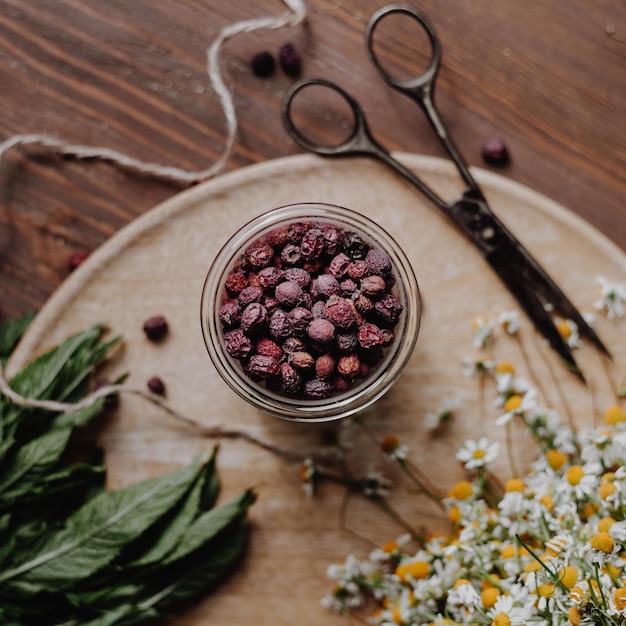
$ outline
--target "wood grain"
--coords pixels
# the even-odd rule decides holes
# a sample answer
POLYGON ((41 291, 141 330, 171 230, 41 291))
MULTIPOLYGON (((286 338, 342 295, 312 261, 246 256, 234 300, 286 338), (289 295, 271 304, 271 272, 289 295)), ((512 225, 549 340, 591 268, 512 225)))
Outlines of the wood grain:
MULTIPOLYGON (((582 0, 574 4, 542 0, 490 2, 483 0, 423 0, 418 4, 437 29, 445 51, 436 98, 458 144, 471 165, 481 165, 479 146, 487 137, 500 136, 508 143, 513 160, 503 173, 569 207, 626 249, 626 91, 623 75, 626 45, 606 33, 607 24, 626 32, 623 4, 620 0, 582 0)), ((75 143, 112 148, 142 159, 197 170, 210 166, 222 152, 226 131, 221 107, 209 84, 205 64, 206 47, 221 28, 237 20, 285 12, 279 0, 259 0, 253 3, 128 0, 0 0, 0 138, 20 133, 46 133, 75 143)), ((123 226, 179 190, 171 186, 124 174, 105 164, 64 162, 14 150, 0 166, 0 315, 11 316, 38 309, 68 275, 68 258, 77 250, 92 252, 123 226)), ((363 34, 366 18, 382 4, 371 0, 310 0, 307 24, 291 29, 243 35, 227 43, 221 60, 234 94, 240 125, 238 140, 226 170, 301 152, 286 136, 278 115, 280 98, 292 80, 279 71, 270 79, 255 78, 248 63, 252 55, 263 48, 276 53, 280 45, 290 40, 303 55, 303 76, 326 76, 341 83, 364 103, 378 137, 393 150, 442 155, 416 109, 383 86, 364 53, 363 34)))

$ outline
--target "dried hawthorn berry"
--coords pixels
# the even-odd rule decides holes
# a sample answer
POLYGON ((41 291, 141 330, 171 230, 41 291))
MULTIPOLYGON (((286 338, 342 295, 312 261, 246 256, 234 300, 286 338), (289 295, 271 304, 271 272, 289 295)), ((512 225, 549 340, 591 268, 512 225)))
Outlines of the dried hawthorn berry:
POLYGON ((304 389, 304 395, 309 398, 316 399, 323 399, 327 398, 332 394, 334 387, 332 383, 324 380, 314 378, 305 382, 304 389))
POLYGON ((147 382, 147 386, 150 391, 154 394, 162 396, 165 395, 166 390, 165 385, 161 378, 156 376, 152 376, 147 382))
POLYGON ((353 352, 357 349, 358 345, 357 333, 337 333, 335 337, 335 342, 337 349, 339 353, 347 354, 353 352))
POLYGON ((301 258, 301 251, 299 246, 293 243, 289 243, 285 245, 280 254, 280 258, 283 263, 288 266, 295 266, 300 262, 301 258))
POLYGON ((274 266, 269 266, 260 270, 257 275, 257 278, 260 288, 265 289, 274 289, 283 279, 283 271, 274 266))
POLYGON ((299 244, 310 225, 304 222, 294 222, 289 225, 286 230, 287 232, 287 239, 289 242, 299 244))
POLYGON ((265 242, 274 248, 279 248, 284 246, 287 241, 287 232, 285 228, 277 228, 272 230, 265 235, 265 242))
POLYGON ((357 338, 360 346, 367 349, 383 344, 383 337, 381 329, 373 323, 367 322, 360 326, 357 332, 357 338))
POLYGON ((311 260, 318 259, 322 253, 324 248, 324 235, 320 229, 314 228, 310 228, 304 235, 300 244, 301 254, 307 260, 311 260))
POLYGON ((240 322, 242 310, 236 299, 227 299, 222 304, 219 310, 218 316, 222 324, 226 328, 231 328, 238 325, 240 322))
POLYGON ((270 295, 263 296, 261 303, 266 308, 268 315, 271 316, 279 307, 280 309, 280 304, 275 297, 270 295))
POLYGON ((268 320, 267 311, 263 305, 254 301, 244 309, 241 316, 240 325, 241 330, 247 335, 253 335, 261 332, 268 320))
POLYGON ((386 291, 386 284, 383 278, 379 275, 365 276, 360 282, 360 291, 366 296, 372 298, 377 298, 383 296, 386 291))
POLYGON ((287 312, 279 308, 270 316, 269 325, 269 332, 270 336, 278 340, 285 339, 291 335, 291 329, 288 322, 288 316, 287 312))
POLYGON ((338 294, 340 290, 340 285, 336 278, 329 274, 322 274, 311 281, 310 291, 311 297, 315 300, 327 300, 332 295, 338 294))
POLYGON ((237 296, 237 301, 241 308, 244 309, 250 304, 254 302, 260 302, 263 296, 263 292, 260 287, 252 286, 248 286, 243 289, 237 296))
POLYGON ((334 391, 341 393, 347 391, 353 386, 353 382, 349 379, 345 377, 340 375, 336 375, 332 380, 334 391))
POLYGON ((305 370, 309 370, 313 368, 315 364, 315 360, 313 356, 308 352, 304 351, 297 351, 289 354, 288 357, 288 362, 295 368, 300 371, 305 370))
POLYGON ((339 253, 332 259, 328 267, 329 273, 336 278, 340 278, 345 276, 348 272, 351 260, 347 255, 343 253, 339 253))
POLYGON ((245 368, 246 373, 253 379, 264 379, 276 377, 280 372, 280 363, 275 357, 257 354, 256 354, 251 356, 245 368))
POLYGON ((340 294, 346 297, 351 297, 357 289, 357 284, 352 278, 348 278, 342 280, 339 285, 340 287, 340 294))
POLYGON ((306 270, 302 268, 298 267, 290 267, 285 269, 283 273, 285 279, 297 283, 302 289, 306 289, 310 285, 311 281, 311 274, 306 270))
POLYGON ((329 223, 301 221, 277 228, 251 243, 237 260, 227 279, 219 314, 227 352, 241 361, 246 375, 275 392, 305 398, 320 398, 349 389, 356 377, 366 377, 385 355, 383 348, 394 343, 393 329, 403 307, 391 292, 395 281, 389 256, 384 252, 372 247, 360 235, 329 223))
POLYGON ((252 342, 243 332, 240 327, 224 334, 224 342, 225 348, 228 354, 235 359, 244 360, 251 356, 254 351, 254 346, 252 342))
POLYGON ((370 249, 367 253, 365 260, 372 273, 381 275, 385 275, 391 272, 392 268, 392 263, 388 254, 382 250, 378 249, 370 249))
POLYGON ((356 320, 354 305, 351 300, 334 295, 327 300, 323 313, 324 319, 328 320, 336 327, 342 329, 349 329, 355 324, 356 320))
POLYGON ((305 351, 306 347, 304 341, 300 338, 291 336, 286 338, 282 344, 283 351, 287 354, 300 351, 305 351))
POLYGON ((360 363, 359 356, 355 353, 340 356, 337 363, 337 369, 338 373, 347 378, 354 378, 359 374, 360 368, 360 363))
POLYGON ((375 303, 375 312, 386 322, 392 325, 396 324, 403 310, 403 306, 396 297, 391 294, 387 294, 375 303))
POLYGON ((343 241, 343 236, 339 229, 331 225, 326 225, 323 229, 324 254, 328 256, 335 256, 340 252, 343 241))
POLYGON ((344 234, 343 249, 344 251, 351 260, 364 260, 370 247, 358 233, 350 231, 344 234))
POLYGON ((334 338, 335 332, 335 326, 328 319, 320 318, 312 321, 307 328, 307 334, 312 341, 322 344, 328 344, 334 338))
POLYGON ((508 164, 510 160, 510 157, 508 149, 505 143, 500 138, 491 138, 485 141, 484 141, 481 147, 481 155, 484 161, 490 165, 501 166, 508 164))
POLYGON ((303 307, 295 307, 287 314, 287 321, 291 328, 292 333, 294 336, 301 337, 305 335, 309 325, 313 320, 312 312, 308 309, 303 307))
POLYGON ((286 43, 279 48, 279 63, 283 71, 290 77, 296 77, 300 74, 301 68, 301 58, 295 47, 290 43, 286 43))
POLYGON ((168 323, 164 317, 160 315, 156 315, 151 317, 144 322, 143 330, 147 338, 154 341, 157 341, 163 338, 169 331, 168 323))
POLYGON ((277 360, 281 360, 284 355, 283 350, 279 344, 266 337, 262 337, 256 344, 256 353, 262 355, 267 356, 271 356, 277 360))
POLYGON ((273 248, 267 244, 261 241, 255 241, 247 247, 244 254, 246 262, 251 266, 255 268, 263 268, 269 266, 274 256, 273 248))
POLYGON ((321 379, 329 379, 333 376, 335 372, 336 360, 331 354, 325 353, 317 358, 315 362, 315 372, 317 377, 321 379))
POLYGON ((244 288, 248 286, 248 277, 244 273, 240 272, 234 272, 229 274, 225 281, 225 289, 231 296, 235 296, 239 294, 244 288))
POLYGON ((300 391, 302 384, 302 376, 289 362, 281 363, 279 376, 280 380, 280 388, 286 393, 292 395, 296 394, 300 391))
POLYGON ((79 266, 88 258, 89 254, 83 251, 73 252, 70 257, 68 263, 69 270, 73 271, 79 266))
POLYGON ((367 315, 369 313, 374 310, 374 302, 370 298, 363 294, 359 290, 353 294, 352 300, 354 304, 357 311, 363 315, 367 315))
POLYGON ((273 55, 267 51, 261 51, 254 55, 251 60, 251 67, 254 74, 259 77, 266 78, 270 76, 274 73, 276 65, 273 55))
POLYGON ((392 345, 395 339, 395 336, 392 330, 384 328, 385 329, 381 329, 382 337, 383 338, 382 345, 384 347, 388 347, 392 345))
POLYGON ((275 292, 276 299, 284 306, 290 308, 296 307, 301 301, 303 294, 302 288, 296 283, 292 281, 286 281, 277 285, 275 292))
POLYGON ((325 305, 325 301, 319 300, 313 303, 310 309, 314 320, 323 317, 323 313, 325 305))
POLYGON ((371 274, 370 268, 364 259, 360 259, 353 262, 349 265, 348 270, 348 274, 351 278, 355 280, 359 280, 371 274))

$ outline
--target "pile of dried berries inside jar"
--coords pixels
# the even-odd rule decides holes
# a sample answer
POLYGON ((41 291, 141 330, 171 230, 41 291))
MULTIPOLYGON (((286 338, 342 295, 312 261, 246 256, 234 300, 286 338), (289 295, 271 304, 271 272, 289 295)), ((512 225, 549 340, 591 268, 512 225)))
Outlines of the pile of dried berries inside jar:
POLYGON ((252 381, 265 383, 268 388, 283 395, 307 399, 323 399, 348 390, 359 380, 365 380, 383 359, 387 348, 394 342, 394 331, 404 307, 392 291, 395 283, 391 259, 386 252, 371 245, 359 234, 331 223, 311 221, 290 223, 269 232, 249 244, 225 280, 219 312, 225 350, 242 364, 243 370, 252 381))

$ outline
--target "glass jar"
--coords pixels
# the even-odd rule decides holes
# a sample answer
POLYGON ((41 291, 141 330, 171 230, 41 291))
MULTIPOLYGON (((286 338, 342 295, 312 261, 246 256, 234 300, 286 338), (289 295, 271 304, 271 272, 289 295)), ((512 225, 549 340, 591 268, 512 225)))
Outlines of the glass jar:
MULTIPOLYGON (((350 209, 328 204, 314 203, 300 203, 273 209, 253 219, 232 235, 219 252, 208 272, 203 288, 201 304, 201 325, 206 348, 218 373, 234 392, 255 407, 268 414, 293 421, 321 422, 347 417, 370 406, 392 387, 411 357, 418 335, 421 316, 421 300, 417 280, 407 257, 395 240, 380 226, 368 218, 350 209), (391 271, 396 281, 388 281, 391 292, 402 305, 402 310, 393 328, 393 340, 378 352, 381 360, 366 374, 353 378, 350 388, 332 392, 329 397, 313 398, 287 394, 274 385, 245 373, 241 359, 234 358, 226 350, 224 338, 226 331, 219 314, 224 299, 233 299, 233 294, 226 294, 225 283, 252 243, 262 239, 269 233, 300 223, 309 223, 332 226, 344 233, 356 233, 371 247, 386 252, 391 262, 391 271)), ((332 343, 327 350, 332 351, 332 343)))

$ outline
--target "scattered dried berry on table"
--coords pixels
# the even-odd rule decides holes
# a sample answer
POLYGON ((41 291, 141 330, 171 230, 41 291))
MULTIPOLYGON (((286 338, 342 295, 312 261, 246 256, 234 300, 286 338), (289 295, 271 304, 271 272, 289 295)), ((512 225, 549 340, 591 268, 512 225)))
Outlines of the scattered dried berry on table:
POLYGON ((157 341, 165 337, 169 330, 168 324, 165 318, 161 315, 155 315, 146 320, 143 326, 143 330, 147 338, 154 341, 157 341))
POLYGON ((276 64, 273 55, 267 51, 261 51, 253 56, 251 63, 251 67, 254 74, 259 77, 264 78, 271 76, 274 73, 276 64))
POLYGON ((329 223, 301 221, 274 229, 250 243, 225 279, 218 315, 224 332, 223 339, 226 352, 241 363, 243 372, 252 380, 277 393, 305 399, 323 399, 350 389, 357 379, 365 380, 383 359, 387 348, 393 344, 395 336, 393 330, 405 309, 393 291, 395 280, 391 259, 386 252, 373 246, 361 235, 329 223))
POLYGON ((483 142, 481 149, 481 156, 486 163, 496 166, 502 166, 508 164, 510 160, 510 157, 508 149, 505 143, 500 138, 492 138, 483 142))
POLYGON ((161 396, 165 395, 166 388, 164 383, 162 379, 156 376, 152 376, 147 382, 147 386, 150 391, 155 394, 161 396))
POLYGON ((283 71, 289 76, 296 77, 300 74, 301 68, 301 58, 295 47, 290 43, 286 43, 279 49, 279 63, 283 71))
POLYGON ((78 252, 74 252, 70 257, 68 262, 69 270, 73 271, 79 266, 87 259, 89 255, 87 252, 80 251, 78 252))

